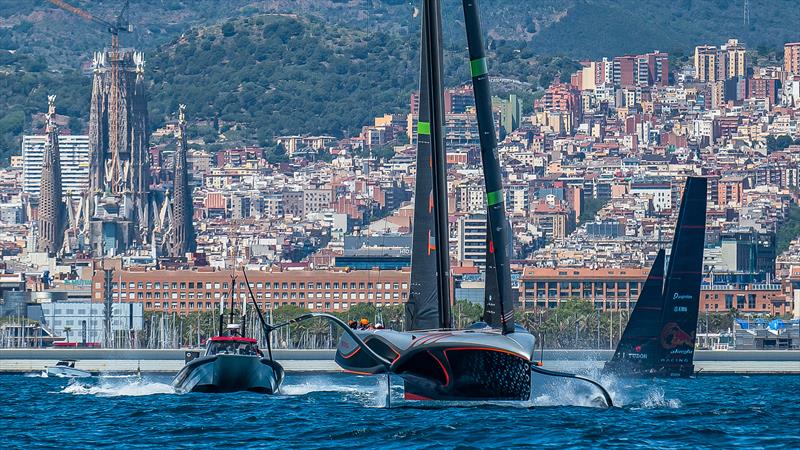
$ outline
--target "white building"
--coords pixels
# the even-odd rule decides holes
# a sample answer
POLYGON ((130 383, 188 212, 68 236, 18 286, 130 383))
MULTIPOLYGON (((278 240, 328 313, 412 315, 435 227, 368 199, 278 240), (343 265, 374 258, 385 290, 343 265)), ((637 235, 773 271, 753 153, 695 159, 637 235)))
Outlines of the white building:
MULTIPOLYGON (((81 193, 88 187, 89 177, 89 137, 85 135, 60 135, 59 140, 59 148, 62 183, 62 192, 66 195, 71 193, 76 195, 81 193)), ((30 194, 38 195, 40 191, 41 173, 45 146, 47 137, 43 135, 34 135, 30 136, 23 136, 22 146, 23 166, 23 191, 30 194)))
MULTIPOLYGON (((102 343, 104 339, 104 315, 105 307, 104 303, 88 302, 51 302, 49 303, 41 303, 43 317, 45 325, 54 335, 66 337, 65 329, 70 328, 70 342, 102 343)), ((114 335, 132 330, 139 331, 143 330, 144 320, 143 303, 114 303, 112 307, 111 322, 111 330, 114 335)))
POLYGON ((656 182, 640 181, 631 184, 631 194, 634 196, 650 197, 652 200, 653 209, 656 211, 660 211, 672 209, 672 192, 671 185, 667 182, 656 182))
POLYGON ((457 257, 462 264, 467 261, 471 261, 477 266, 484 267, 486 263, 486 214, 467 214, 458 218, 457 225, 457 234, 458 238, 457 247, 457 257))

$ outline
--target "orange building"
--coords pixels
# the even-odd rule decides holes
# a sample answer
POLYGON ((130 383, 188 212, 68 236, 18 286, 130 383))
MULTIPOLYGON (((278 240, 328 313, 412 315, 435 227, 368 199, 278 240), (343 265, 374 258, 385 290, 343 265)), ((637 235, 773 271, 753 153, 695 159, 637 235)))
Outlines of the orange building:
POLYGON ((792 313, 792 301, 783 291, 783 287, 779 284, 758 284, 738 286, 730 285, 716 286, 711 287, 706 285, 702 287, 700 298, 700 311, 702 315, 705 311, 714 312, 725 312, 733 309, 747 313, 764 313, 772 315, 783 315, 792 313))
POLYGON ((786 72, 791 74, 800 75, 800 42, 793 43, 786 43, 784 47, 784 62, 785 66, 784 68, 786 72))
MULTIPOLYGON (((407 300, 410 276, 410 271, 391 271, 369 270, 356 271, 336 270, 289 270, 277 272, 251 271, 248 275, 256 300, 264 310, 280 306, 293 305, 316 311, 341 311, 360 303, 370 303, 376 306, 395 306, 403 304, 407 300)), ((149 271, 114 271, 111 289, 113 302, 143 302, 145 310, 183 313, 215 310, 221 299, 230 304, 231 271, 191 270, 153 270, 149 271)), ((103 302, 105 289, 104 273, 98 270, 92 281, 92 298, 94 302, 103 302)), ((243 298, 247 293, 247 287, 240 272, 236 272, 236 296, 243 298)))
POLYGON ((561 303, 571 299, 579 299, 593 302, 596 309, 605 310, 632 310, 650 269, 604 269, 568 268, 528 268, 524 269, 520 282, 520 308, 524 310, 555 308, 561 303))
POLYGON ((743 193, 745 186, 745 182, 744 177, 738 176, 722 177, 718 182, 717 189, 718 206, 738 205, 742 204, 743 193))

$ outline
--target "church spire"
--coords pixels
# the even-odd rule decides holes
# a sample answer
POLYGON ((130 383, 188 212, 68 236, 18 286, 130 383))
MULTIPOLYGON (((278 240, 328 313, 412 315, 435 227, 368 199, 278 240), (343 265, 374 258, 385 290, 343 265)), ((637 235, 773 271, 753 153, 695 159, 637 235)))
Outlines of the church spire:
POLYGON ((181 104, 179 110, 178 137, 179 141, 174 160, 174 169, 173 188, 174 192, 171 241, 169 248, 169 257, 180 257, 195 250, 196 246, 193 225, 193 209, 192 196, 188 181, 187 156, 188 149, 186 131, 185 105, 181 104))
POLYGON ((41 184, 38 214, 38 239, 36 243, 36 252, 44 252, 53 255, 61 250, 66 226, 65 215, 65 208, 62 193, 60 158, 58 138, 58 128, 55 122, 55 95, 50 95, 48 99, 48 111, 46 119, 46 140, 42 165, 41 184))

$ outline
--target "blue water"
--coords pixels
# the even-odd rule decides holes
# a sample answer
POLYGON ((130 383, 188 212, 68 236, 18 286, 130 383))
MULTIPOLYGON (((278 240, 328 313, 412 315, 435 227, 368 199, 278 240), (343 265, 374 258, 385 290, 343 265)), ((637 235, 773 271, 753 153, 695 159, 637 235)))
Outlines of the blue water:
POLYGON ((554 448, 616 447, 621 448, 722 448, 743 447, 766 448, 800 448, 800 376, 704 376, 693 379, 626 381, 607 379, 618 407, 608 410, 590 406, 594 393, 562 384, 537 390, 531 402, 503 404, 478 403, 458 405, 424 404, 403 401, 400 385, 393 386, 392 408, 386 408, 386 379, 339 374, 311 375, 288 374, 281 396, 266 396, 248 393, 226 394, 174 394, 167 377, 123 378, 103 377, 77 381, 29 376, 0 376, 0 448, 60 447, 83 448, 98 446, 135 448, 230 447, 335 448, 347 446, 365 448, 507 448, 515 445, 554 448))

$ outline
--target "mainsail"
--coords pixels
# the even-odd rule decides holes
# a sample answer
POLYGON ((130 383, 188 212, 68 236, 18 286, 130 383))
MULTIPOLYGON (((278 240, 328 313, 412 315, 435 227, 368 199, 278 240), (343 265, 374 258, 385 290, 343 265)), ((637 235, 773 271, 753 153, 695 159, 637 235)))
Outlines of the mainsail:
POLYGON ((492 110, 487 62, 482 35, 477 0, 463 0, 463 6, 473 88, 475 100, 487 204, 487 239, 484 322, 495 328, 501 328, 504 334, 514 332, 513 297, 509 264, 511 235, 506 217, 501 171, 497 150, 497 140, 492 110))
POLYGON ((443 110, 441 34, 441 19, 438 1, 427 1, 422 10, 422 30, 419 111, 417 129, 417 165, 414 207, 414 219, 412 245, 412 266, 409 299, 406 305, 406 329, 413 330, 451 328, 449 273, 449 244, 446 175, 446 163, 443 130, 443 110))
POLYGON ((638 298, 636 305, 632 313, 611 361, 607 367, 615 369, 623 365, 635 366, 642 369, 649 370, 660 356, 659 332, 661 328, 663 293, 665 252, 662 248, 658 253, 638 298))
POLYGON ((689 177, 686 182, 675 230, 669 263, 664 276, 664 249, 659 252, 611 361, 605 367, 623 374, 636 374, 641 373, 679 375, 687 376, 693 374, 693 356, 699 305, 705 231, 706 205, 706 178, 689 177))
POLYGON ((706 213, 707 181, 701 177, 689 177, 685 185, 666 275, 663 302, 662 325, 659 338, 661 345, 662 355, 660 365, 667 368, 691 369, 693 358, 699 307, 700 288, 702 279, 703 250, 704 246, 706 213))

